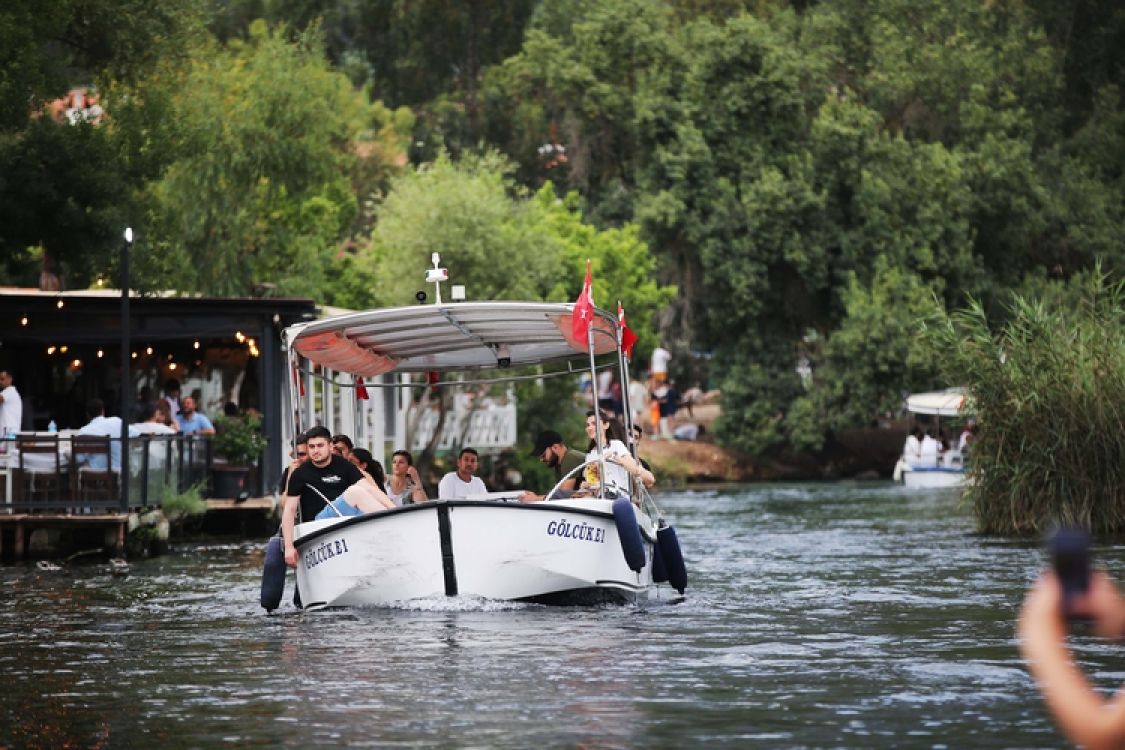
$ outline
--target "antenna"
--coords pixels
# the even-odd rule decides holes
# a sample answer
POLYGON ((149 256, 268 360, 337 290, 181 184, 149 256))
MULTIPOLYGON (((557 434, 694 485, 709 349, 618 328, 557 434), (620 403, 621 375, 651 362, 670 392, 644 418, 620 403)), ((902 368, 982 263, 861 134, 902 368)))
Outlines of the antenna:
POLYGON ((435 268, 427 270, 426 275, 426 283, 435 283, 435 304, 442 304, 440 285, 441 281, 447 281, 449 277, 447 269, 440 267, 440 254, 434 251, 430 257, 435 268))

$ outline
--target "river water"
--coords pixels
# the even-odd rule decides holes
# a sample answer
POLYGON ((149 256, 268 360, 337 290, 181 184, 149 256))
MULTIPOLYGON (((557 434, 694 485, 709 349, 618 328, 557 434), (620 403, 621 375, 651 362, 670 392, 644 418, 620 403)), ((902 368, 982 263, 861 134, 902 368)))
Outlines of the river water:
MULTIPOLYGON (((1064 747, 1018 656, 1013 635, 1017 606, 1043 557, 1036 544, 1023 540, 977 537, 955 494, 913 492, 881 483, 758 486, 664 494, 657 499, 677 528, 691 577, 687 598, 636 606, 565 608, 440 599, 401 609, 366 609, 303 614, 288 606, 269 617, 256 604, 264 542, 177 545, 170 556, 133 562, 128 576, 113 576, 103 563, 72 564, 54 573, 19 564, 0 568, 1 747, 212 747, 216 746, 531 747, 1064 747)), ((1079 652, 1100 686, 1109 690, 1124 681, 1122 652, 1080 635, 1079 652)), ((1116 576, 1122 573, 1125 547, 1101 545, 1095 554, 1116 576)))

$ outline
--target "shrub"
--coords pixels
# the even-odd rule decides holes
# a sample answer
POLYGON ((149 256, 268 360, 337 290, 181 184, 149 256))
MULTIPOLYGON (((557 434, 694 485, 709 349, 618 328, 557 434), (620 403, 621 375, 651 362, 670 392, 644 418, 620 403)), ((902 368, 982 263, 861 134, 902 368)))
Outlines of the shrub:
POLYGON ((932 343, 951 380, 967 384, 971 393, 968 406, 977 416, 980 432, 972 447, 972 482, 966 497, 973 505, 979 531, 992 534, 1039 534, 1054 525, 1079 525, 1097 532, 1119 532, 1125 529, 1125 364, 1125 284, 1110 285, 1101 270, 1071 283, 1078 294, 1043 296, 1036 300, 1014 294, 1006 323, 994 330, 979 302, 955 314, 937 313, 928 327, 932 343))

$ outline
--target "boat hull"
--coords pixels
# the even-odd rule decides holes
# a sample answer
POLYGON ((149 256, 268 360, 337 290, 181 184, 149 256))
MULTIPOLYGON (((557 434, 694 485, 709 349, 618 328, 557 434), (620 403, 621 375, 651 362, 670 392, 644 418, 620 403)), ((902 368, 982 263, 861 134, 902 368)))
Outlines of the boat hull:
POLYGON ((637 514, 646 550, 646 562, 639 574, 630 570, 623 555, 609 501, 594 498, 529 504, 482 501, 435 501, 364 516, 298 525, 295 542, 301 559, 296 573, 305 607, 381 605, 442 595, 556 602, 644 598, 654 593, 651 566, 655 530, 644 515, 637 514))
POLYGON ((967 472, 962 469, 918 469, 909 467, 902 470, 902 479, 904 486, 912 488, 934 489, 939 488, 958 488, 966 486, 967 472))

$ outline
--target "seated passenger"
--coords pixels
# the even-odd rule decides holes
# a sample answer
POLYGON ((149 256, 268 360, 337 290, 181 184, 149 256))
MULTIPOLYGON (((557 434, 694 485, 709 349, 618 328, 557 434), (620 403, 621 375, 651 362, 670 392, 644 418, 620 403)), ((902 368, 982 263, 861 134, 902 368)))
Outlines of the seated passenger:
POLYGON ((369 480, 375 484, 382 492, 386 493, 385 480, 385 473, 380 462, 374 460, 372 454, 367 449, 357 448, 350 452, 349 460, 363 472, 369 480))
POLYGON ((935 437, 935 431, 931 428, 922 439, 920 453, 920 465, 927 467, 936 467, 941 453, 941 446, 939 442, 935 437))
POLYGON ((903 453, 903 459, 907 464, 916 465, 920 464, 921 460, 921 440, 923 436, 923 432, 921 428, 916 425, 912 429, 905 442, 903 453))
POLYGON ((484 494, 488 491, 482 480, 474 475, 479 463, 479 455, 475 449, 466 447, 461 450, 457 463, 457 471, 447 473, 439 483, 438 497, 442 499, 455 499, 462 498, 475 494, 484 494))
POLYGON ((590 449, 586 456, 586 480, 581 484, 582 489, 597 489, 602 483, 598 473, 599 443, 607 474, 605 485, 607 496, 617 495, 629 496, 630 491, 629 476, 635 477, 646 488, 650 488, 655 482, 655 476, 634 460, 622 439, 624 432, 619 423, 603 412, 601 416, 602 436, 597 441, 597 419, 594 411, 587 411, 586 431, 590 439, 590 449))
MULTIPOLYGON (((564 444, 561 435, 557 432, 548 430, 540 433, 530 454, 554 470, 555 484, 558 485, 561 480, 584 463, 583 455, 577 451, 569 448, 564 444)), ((569 478, 560 486, 558 491, 552 495, 552 499, 569 497, 577 485, 579 477, 576 475, 569 478)), ((522 502, 533 502, 545 500, 545 496, 526 491, 517 498, 522 502)))
POLYGON ((428 498, 417 470, 414 465, 412 455, 407 450, 396 450, 392 455, 392 472, 387 481, 387 494, 391 501, 397 506, 426 502, 428 498))

